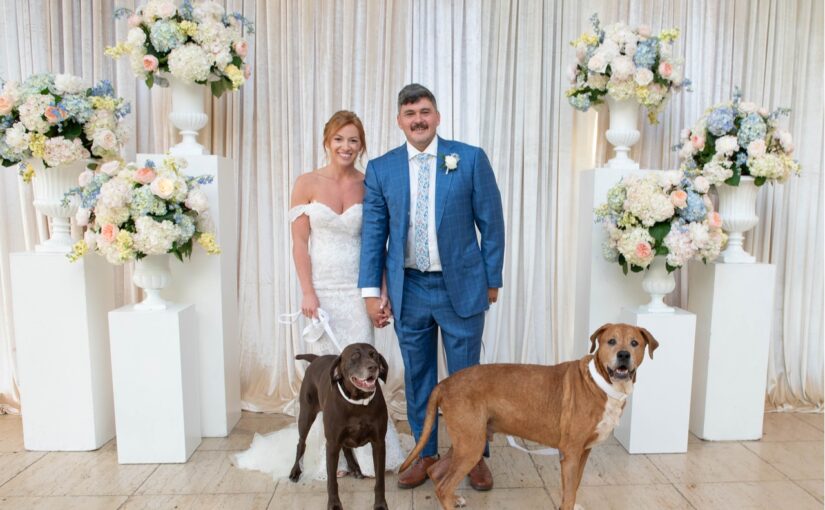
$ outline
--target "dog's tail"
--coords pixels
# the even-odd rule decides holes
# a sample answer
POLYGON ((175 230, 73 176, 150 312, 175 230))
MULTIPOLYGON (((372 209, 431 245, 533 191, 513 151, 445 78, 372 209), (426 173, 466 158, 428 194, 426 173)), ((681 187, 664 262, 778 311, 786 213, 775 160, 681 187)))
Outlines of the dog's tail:
POLYGON ((307 361, 311 363, 312 362, 320 356, 313 354, 298 354, 300 355, 296 355, 295 359, 298 360, 303 360, 307 361))
POLYGON ((441 397, 442 385, 438 384, 430 394, 425 418, 420 437, 416 445, 399 468, 398 472, 400 473, 407 469, 413 462, 424 448, 432 432, 435 422, 441 397))

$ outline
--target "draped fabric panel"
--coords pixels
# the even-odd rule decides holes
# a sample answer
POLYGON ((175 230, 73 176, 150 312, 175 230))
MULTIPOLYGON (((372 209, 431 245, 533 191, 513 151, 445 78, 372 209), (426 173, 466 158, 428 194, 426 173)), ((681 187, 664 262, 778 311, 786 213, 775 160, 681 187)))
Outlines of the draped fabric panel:
MULTIPOLYGON (((823 4, 817 0, 557 0, 419 0, 361 1, 225 0, 228 10, 238 10, 256 23, 248 57, 254 75, 241 92, 206 101, 210 122, 201 132, 201 142, 213 153, 234 159, 239 209, 237 230, 226 242, 237 242, 242 386, 244 409, 291 412, 305 366, 293 357, 307 348, 299 336, 303 324, 279 325, 277 315, 300 308, 300 288, 293 268, 287 215, 291 187, 299 175, 325 164, 321 130, 331 113, 342 108, 356 111, 365 124, 368 158, 375 157, 405 141, 395 121, 397 91, 408 82, 419 82, 434 90, 442 117, 439 134, 483 147, 491 159, 503 198, 506 227, 505 285, 486 319, 483 356, 485 362, 555 363, 572 358, 575 343, 587 340, 572 338, 575 295, 578 171, 601 165, 612 156, 603 135, 608 119, 603 108, 580 114, 565 101, 566 68, 574 56, 568 42, 590 28, 588 18, 596 11, 605 25, 622 19, 632 25, 647 23, 656 31, 677 25, 683 31, 674 48, 684 59, 694 92, 674 95, 655 126, 641 124, 642 137, 630 154, 645 168, 675 168, 679 161, 671 149, 683 127, 691 125, 708 105, 728 98, 737 84, 748 99, 769 107, 786 106, 794 110, 786 124, 796 139, 803 175, 783 185, 763 187, 757 204, 760 221, 746 243, 759 262, 777 264, 777 284, 768 381, 768 403, 775 408, 821 409, 823 398, 823 143, 821 72, 823 61, 823 4)), ((108 78, 134 106, 129 121, 134 133, 125 154, 164 152, 174 141, 168 90, 147 88, 133 77, 126 61, 115 62, 103 56, 103 48, 126 36, 126 23, 112 21, 113 2, 100 0, 9 0, 0 11, 0 77, 18 80, 39 71, 70 72, 92 79, 108 78)), ((9 169, 0 180, 0 263, 0 412, 13 412, 20 405, 15 376, 9 253, 30 249, 46 235, 46 223, 31 207, 31 189, 9 169)), ((395 415, 403 414, 403 368, 394 332, 387 327, 376 334, 378 346, 390 363, 390 379, 385 388, 395 415)), ((136 298, 128 266, 119 270, 117 301, 127 304, 136 298)), ((670 303, 687 303, 687 276, 683 270, 670 303)), ((135 0, 117 0, 117 6, 135 7, 135 0)))

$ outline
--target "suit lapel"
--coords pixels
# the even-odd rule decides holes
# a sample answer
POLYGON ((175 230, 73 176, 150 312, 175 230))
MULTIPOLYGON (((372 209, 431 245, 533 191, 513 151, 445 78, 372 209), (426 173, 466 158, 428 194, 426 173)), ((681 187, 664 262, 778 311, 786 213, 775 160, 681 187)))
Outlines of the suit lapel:
POLYGON ((401 235, 403 245, 406 246, 407 226, 409 222, 410 206, 410 176, 408 155, 406 143, 396 149, 389 168, 398 169, 393 172, 393 180, 396 185, 392 187, 396 193, 400 193, 401 201, 401 210, 398 212, 404 217, 404 221, 400 223, 404 226, 401 235))
POLYGON ((458 169, 449 172, 445 172, 444 165, 444 156, 454 152, 452 144, 448 141, 438 137, 438 145, 436 163, 436 190, 435 203, 436 225, 436 231, 440 226, 452 182, 454 178, 453 175, 458 169))

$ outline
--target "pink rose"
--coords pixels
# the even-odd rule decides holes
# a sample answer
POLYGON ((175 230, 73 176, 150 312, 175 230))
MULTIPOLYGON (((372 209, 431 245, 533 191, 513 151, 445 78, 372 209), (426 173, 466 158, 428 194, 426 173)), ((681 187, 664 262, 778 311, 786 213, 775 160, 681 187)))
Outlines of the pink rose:
POLYGON ((156 174, 154 170, 148 167, 141 167, 135 172, 134 176, 134 180, 142 184, 148 184, 152 182, 155 178, 156 174))
POLYGON ((128 17, 127 22, 129 27, 131 28, 135 28, 141 25, 142 21, 142 19, 140 15, 136 14, 133 14, 128 17))
POLYGON ((155 56, 151 55, 145 55, 142 61, 144 70, 148 72, 152 72, 156 70, 159 65, 159 61, 155 56))
POLYGON ((691 143, 694 148, 698 151, 700 151, 704 148, 705 144, 705 140, 704 136, 697 134, 693 134, 690 138, 691 143))
POLYGON ((0 115, 5 115, 11 112, 13 107, 13 102, 11 98, 7 96, 0 96, 0 115))
POLYGON ((710 227, 715 228, 721 228, 722 224, 722 220, 720 215, 717 211, 713 211, 708 214, 708 223, 710 227))
POLYGON ((638 26, 637 31, 640 37, 647 38, 651 35, 651 27, 645 24, 643 24, 638 26))
POLYGON ((639 259, 645 259, 649 258, 652 252, 652 249, 649 243, 645 242, 641 242, 636 245, 636 254, 639 259))
POLYGON ((687 193, 682 190, 674 190, 670 195, 670 199, 672 204, 676 207, 680 209, 686 207, 687 203, 687 193))
POLYGON ((673 67, 672 64, 666 61, 660 63, 658 69, 659 73, 662 77, 666 78, 670 77, 673 71, 673 67))
POLYGON ((105 242, 109 243, 113 242, 116 237, 119 230, 118 227, 113 224, 106 224, 101 228, 100 236, 105 242))
POLYGON ((177 10, 174 3, 168 2, 159 5, 157 11, 159 17, 165 19, 170 18, 176 14, 177 10))
POLYGON ((234 48, 235 52, 242 58, 246 56, 248 51, 248 42, 241 40, 234 43, 234 48))
POLYGON ((44 115, 47 121, 51 124, 55 124, 65 119, 65 110, 64 110, 58 106, 54 106, 50 105, 45 109, 44 115))
POLYGON ((248 80, 250 78, 251 74, 251 68, 249 65, 245 65, 244 70, 244 78, 248 80))
POLYGON ((751 157, 758 157, 764 155, 766 151, 766 142, 762 138, 751 141, 747 148, 748 155, 751 157))

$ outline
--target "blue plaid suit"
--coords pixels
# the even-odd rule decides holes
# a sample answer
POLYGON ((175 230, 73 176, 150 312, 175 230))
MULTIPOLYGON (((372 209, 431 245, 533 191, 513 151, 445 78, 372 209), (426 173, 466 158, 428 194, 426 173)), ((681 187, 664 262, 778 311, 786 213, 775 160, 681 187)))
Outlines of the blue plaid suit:
MULTIPOLYGON (((484 313, 488 308, 487 288, 501 288, 504 246, 504 227, 501 198, 489 160, 482 149, 459 142, 439 138, 435 190, 435 216, 441 272, 422 272, 404 268, 405 250, 410 219, 410 191, 408 153, 406 143, 369 162, 366 170, 359 280, 359 287, 380 287, 383 273, 386 268, 388 290, 395 319, 395 327, 404 361, 408 418, 416 441, 420 435, 428 397, 437 380, 437 334, 440 327, 450 373, 479 363, 484 313), (457 168, 445 174, 444 155, 457 153, 460 160, 457 168), (479 243, 476 227, 481 235, 479 243)), ((421 455, 428 456, 437 454, 437 427, 421 455)))

